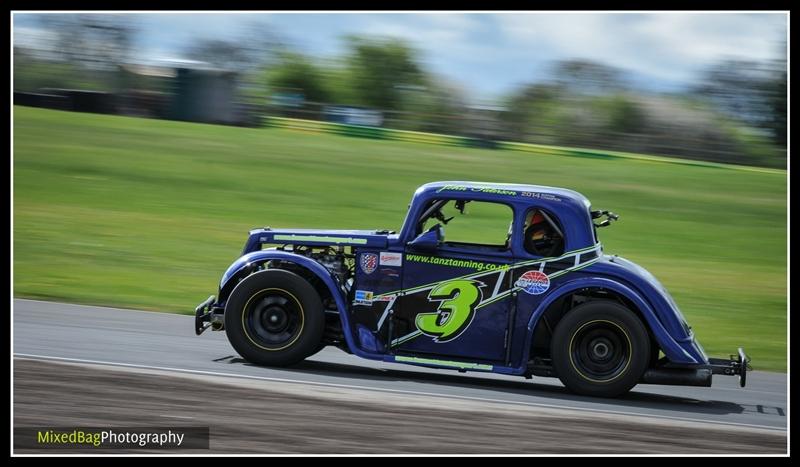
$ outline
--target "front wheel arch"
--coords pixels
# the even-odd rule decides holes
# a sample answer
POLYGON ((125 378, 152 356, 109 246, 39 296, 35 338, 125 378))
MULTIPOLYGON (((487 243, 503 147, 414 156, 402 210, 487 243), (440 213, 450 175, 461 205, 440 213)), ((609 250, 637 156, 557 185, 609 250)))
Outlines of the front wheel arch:
POLYGON ((291 272, 277 269, 262 271, 252 274, 237 284, 227 301, 225 316, 225 331, 230 343, 241 356, 252 363, 279 366, 292 365, 315 353, 322 342, 325 324, 325 318, 321 299, 314 288, 303 278, 291 272))

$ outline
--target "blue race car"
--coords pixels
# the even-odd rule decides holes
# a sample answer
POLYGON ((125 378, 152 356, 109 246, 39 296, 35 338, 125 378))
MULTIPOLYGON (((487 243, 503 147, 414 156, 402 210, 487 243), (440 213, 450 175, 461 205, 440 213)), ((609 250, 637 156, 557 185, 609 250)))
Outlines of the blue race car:
POLYGON ((363 358, 464 371, 483 371, 524 376, 558 377, 567 388, 579 394, 614 397, 625 393, 638 383, 710 386, 713 374, 738 375, 744 388, 749 360, 742 349, 728 359, 708 358, 667 290, 645 269, 618 256, 605 255, 596 232, 618 218, 613 212, 592 209, 589 199, 574 191, 553 187, 453 181, 426 184, 415 191, 401 232, 280 229, 252 229, 241 256, 223 274, 216 297, 211 296, 196 308, 195 330, 198 335, 208 328, 225 331, 234 349, 249 362, 272 366, 292 365, 331 345, 363 358))

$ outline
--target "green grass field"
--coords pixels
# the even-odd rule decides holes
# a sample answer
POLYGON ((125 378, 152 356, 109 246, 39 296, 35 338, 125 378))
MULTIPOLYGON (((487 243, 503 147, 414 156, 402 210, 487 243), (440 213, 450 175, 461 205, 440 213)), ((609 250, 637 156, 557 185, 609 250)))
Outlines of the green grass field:
POLYGON ((222 272, 239 254, 250 228, 262 226, 324 228, 400 228, 410 198, 418 184, 438 180, 471 180, 563 186, 586 194, 597 208, 610 209, 622 215, 619 223, 600 231, 606 252, 629 258, 653 272, 672 293, 709 354, 725 356, 742 344, 752 356, 755 369, 786 371, 787 296, 787 175, 620 159, 606 160, 382 141, 277 129, 249 129, 14 107, 14 296, 187 313, 215 290, 222 272))

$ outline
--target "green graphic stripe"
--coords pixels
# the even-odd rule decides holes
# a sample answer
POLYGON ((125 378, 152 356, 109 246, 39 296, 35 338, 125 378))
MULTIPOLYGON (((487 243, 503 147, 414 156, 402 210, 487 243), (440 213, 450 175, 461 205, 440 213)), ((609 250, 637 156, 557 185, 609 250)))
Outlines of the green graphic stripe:
MULTIPOLYGON (((525 261, 513 265, 514 268, 522 266, 525 266, 537 264, 544 262, 554 262, 562 260, 569 257, 574 256, 578 254, 582 254, 596 249, 600 249, 601 244, 599 243, 589 247, 572 251, 564 254, 558 257, 545 258, 525 261)), ((599 257, 599 251, 598 254, 599 257)))
POLYGON ((584 263, 582 263, 577 266, 560 271, 554 273, 548 276, 549 279, 552 279, 573 271, 579 270, 588 266, 595 263, 600 260, 600 256, 584 263))
MULTIPOLYGON (((599 243, 592 246, 581 249, 568 252, 558 257, 544 258, 526 261, 509 265, 504 265, 495 269, 479 271, 462 276, 452 278, 447 280, 471 279, 475 278, 504 269, 511 270, 544 262, 553 262, 567 258, 582 253, 601 248, 601 244, 599 243)), ((443 281, 438 281, 427 284, 418 286, 408 289, 402 289, 389 292, 375 296, 380 297, 390 295, 403 294, 407 294, 423 290, 433 287, 443 281)), ((598 260, 600 258, 598 250, 598 260)), ((407 258, 411 255, 406 255, 407 258)), ((420 255, 413 255, 418 257, 420 255)))
POLYGON ((418 330, 394 340, 391 344, 392 347, 396 346, 415 338, 423 334, 421 331, 418 330))
POLYGON ((514 290, 516 289, 512 288, 505 292, 501 293, 496 296, 489 299, 481 303, 476 306, 476 310, 489 305, 505 298, 514 290))
POLYGON ((412 357, 400 356, 395 357, 395 361, 400 362, 414 363, 427 364, 466 369, 480 370, 491 371, 493 367, 492 365, 451 361, 450 361, 412 357))
POLYGON ((367 244, 367 239, 357 238, 321 236, 283 235, 276 235, 272 238, 275 240, 292 241, 307 241, 333 243, 345 243, 362 245, 367 244))
MULTIPOLYGON (((514 292, 522 290, 522 287, 513 287, 509 290, 478 304, 475 308, 477 310, 486 306, 490 305, 507 297, 514 292)), ((598 257, 577 266, 560 271, 558 271, 548 276, 549 280, 565 274, 571 272, 584 268, 599 261, 601 257, 598 257)), ((402 337, 391 343, 392 348, 422 335, 421 330, 402 337)))

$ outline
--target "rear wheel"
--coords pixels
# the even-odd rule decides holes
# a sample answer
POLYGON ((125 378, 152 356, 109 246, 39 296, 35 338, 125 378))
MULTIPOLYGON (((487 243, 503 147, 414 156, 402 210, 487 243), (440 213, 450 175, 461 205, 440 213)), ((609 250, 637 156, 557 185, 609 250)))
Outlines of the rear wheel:
POLYGON ((551 352, 554 368, 563 384, 572 391, 580 394, 604 397, 614 397, 624 394, 637 384, 650 362, 651 345, 646 328, 632 311, 616 302, 602 300, 585 303, 568 312, 556 328, 551 345, 551 352))
POLYGON ((282 366, 294 364, 313 354, 320 346, 324 329, 324 318, 323 305, 317 292, 305 279, 291 272, 283 270, 267 270, 250 275, 237 285, 227 301, 225 311, 225 330, 231 344, 242 357, 253 363, 276 366, 282 366))

